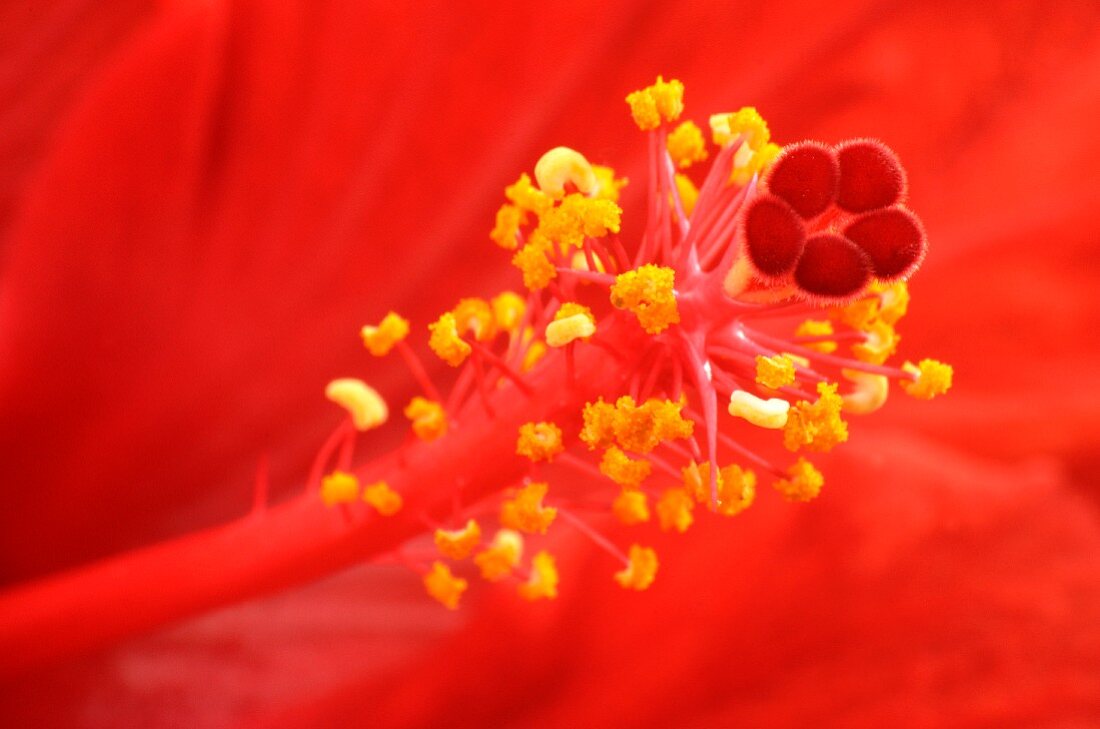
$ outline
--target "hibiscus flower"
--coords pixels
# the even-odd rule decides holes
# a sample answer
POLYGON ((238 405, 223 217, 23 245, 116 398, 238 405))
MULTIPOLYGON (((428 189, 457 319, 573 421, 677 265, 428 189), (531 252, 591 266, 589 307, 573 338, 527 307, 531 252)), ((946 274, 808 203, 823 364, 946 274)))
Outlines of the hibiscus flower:
MULTIPOLYGON (((690 537, 656 543, 666 567, 649 593, 622 593, 588 544, 562 544, 560 601, 533 606, 484 590, 456 617, 423 602, 418 583, 379 566, 203 618, 20 678, 4 692, 4 713, 21 725, 316 723, 783 724, 809 723, 1082 722, 1096 712, 1097 592, 1094 428, 1100 391, 1086 379, 1096 361, 1097 315, 1089 265, 1100 146, 1089 132, 1100 74, 1096 13, 1070 4, 1032 3, 996 9, 871 3, 773 8, 532 7, 510 9, 461 28, 462 14, 242 1, 114 14, 95 9, 50 15, 4 66, 21 90, 4 132, 7 147, 25 150, 7 174, 0 312, 0 447, 5 473, 2 567, 9 586, 235 519, 252 507, 254 474, 265 458, 273 503, 295 494, 335 415, 319 394, 333 375, 356 371, 395 402, 407 402, 414 383, 391 363, 367 360, 353 333, 394 307, 422 327, 464 295, 491 295, 516 277, 484 238, 503 186, 555 144, 571 144, 636 181, 645 180, 643 137, 631 131, 619 99, 663 72, 686 81, 693 116, 748 103, 760 108, 783 141, 877 135, 907 161, 912 197, 932 240, 901 346, 904 353, 935 352, 961 373, 951 398, 919 408, 893 401, 829 463, 830 488, 805 508, 763 498, 733 524, 701 523, 690 537), (57 48, 45 73, 26 71, 40 47, 57 48)), ((383 432, 363 444, 364 458, 392 447, 401 433, 383 432)), ((644 197, 627 190, 624 219, 644 218, 644 197)))

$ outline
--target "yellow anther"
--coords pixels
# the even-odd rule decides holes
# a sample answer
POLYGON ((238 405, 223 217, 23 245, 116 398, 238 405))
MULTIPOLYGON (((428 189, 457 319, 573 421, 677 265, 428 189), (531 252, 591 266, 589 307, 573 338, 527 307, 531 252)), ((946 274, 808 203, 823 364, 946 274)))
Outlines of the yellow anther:
POLYGON ((878 294, 879 317, 887 324, 893 326, 906 314, 910 298, 906 281, 898 281, 890 284, 874 281, 868 289, 871 294, 878 294))
POLYGON ((558 275, 554 264, 549 257, 551 250, 551 241, 536 231, 529 240, 512 258, 512 263, 522 272, 524 285, 530 290, 535 291, 543 289, 558 275))
POLYGON ((869 373, 851 369, 841 369, 842 375, 854 384, 853 391, 842 396, 843 404, 842 411, 860 414, 868 414, 882 407, 886 402, 889 391, 889 379, 883 375, 869 373))
POLYGON ((474 557, 474 561, 480 571, 483 578, 492 582, 498 581, 511 574, 515 567, 519 564, 523 551, 523 536, 515 531, 507 529, 500 529, 495 535, 489 547, 477 553, 474 557))
POLYGON ((774 487, 786 500, 804 502, 812 500, 819 494, 824 482, 822 474, 808 461, 801 457, 787 469, 788 478, 776 481, 774 487))
POLYGON ((611 445, 605 452, 599 465, 599 471, 616 483, 625 487, 636 488, 652 473, 652 465, 644 459, 631 459, 619 448, 611 445))
POLYGON ((732 143, 738 137, 744 134, 743 143, 754 151, 759 150, 770 141, 770 132, 765 121, 754 107, 743 107, 738 112, 714 114, 708 119, 712 134, 712 141, 716 144, 724 147, 732 143))
POLYGON ((817 388, 819 398, 813 403, 803 400, 795 404, 788 413, 788 419, 784 431, 784 446, 792 451, 804 447, 811 451, 826 452, 848 439, 847 423, 840 417, 843 400, 837 393, 838 386, 834 383, 818 383, 817 388))
POLYGON ((743 144, 734 155, 733 164, 730 178, 730 182, 736 185, 743 186, 749 182, 754 175, 761 174, 769 167, 782 150, 778 145, 768 143, 758 150, 754 151, 747 144, 743 144))
POLYGON ((553 207, 553 200, 547 195, 533 185, 529 176, 524 172, 514 185, 506 187, 505 192, 506 198, 522 211, 533 213, 540 218, 553 207))
POLYGON ((728 411, 730 415, 742 418, 752 424, 762 428, 773 429, 783 428, 787 422, 790 406, 787 400, 779 398, 762 399, 744 390, 734 390, 731 395, 728 411))
POLYGON ((551 422, 529 422, 519 427, 519 435, 516 448, 516 453, 535 462, 542 461, 551 461, 565 449, 562 440, 562 431, 557 425, 551 422))
POLYGON ((455 530, 437 529, 434 534, 434 542, 439 552, 446 557, 456 560, 462 560, 469 556, 480 542, 481 530, 477 522, 473 519, 469 519, 463 528, 455 530))
POLYGON ((489 302, 483 299, 474 297, 461 299, 453 312, 455 317, 457 333, 461 336, 471 334, 479 341, 484 342, 491 341, 497 334, 494 311, 489 302))
POLYGON ((686 121, 677 126, 675 130, 668 135, 667 142, 667 148, 674 165, 679 169, 688 169, 693 163, 705 161, 708 155, 706 148, 706 144, 701 131, 697 125, 690 121, 686 121))
POLYGON ((366 487, 364 491, 363 500, 373 507, 383 516, 391 516, 399 512, 403 504, 403 500, 400 494, 392 490, 386 482, 380 481, 366 487))
POLYGON ((430 334, 429 343, 430 348, 444 361, 453 367, 461 365, 470 354, 472 350, 469 344, 462 340, 458 333, 455 315, 449 311, 440 316, 437 321, 429 325, 430 334))
POLYGON ((900 385, 907 394, 918 399, 929 400, 948 391, 952 385, 953 369, 950 365, 931 359, 923 359, 916 365, 908 361, 903 365, 902 369, 918 378, 914 381, 901 380, 900 385))
POLYGON ((756 375, 755 380, 757 384, 770 389, 777 389, 794 383, 796 379, 794 363, 791 357, 786 354, 780 354, 773 356, 758 355, 755 359, 756 365, 756 375))
POLYGON ((533 556, 530 576, 528 580, 518 586, 518 594, 526 600, 553 599, 557 597, 557 587, 559 580, 558 573, 554 559, 547 551, 541 551, 533 556))
POLYGON ((585 404, 582 415, 584 424, 579 437, 592 450, 606 447, 612 444, 615 434, 615 425, 618 417, 616 411, 615 405, 603 401, 602 397, 595 402, 589 402, 585 404))
POLYGON ((641 591, 646 589, 653 583, 658 567, 658 561, 655 550, 634 544, 630 548, 628 557, 629 561, 628 566, 614 575, 616 582, 624 588, 641 591))
POLYGON ((623 489, 613 502, 612 507, 613 514, 625 525, 634 525, 650 521, 650 515, 646 494, 641 491, 630 489, 623 489))
POLYGON ((515 493, 514 497, 503 502, 501 511, 500 522, 505 527, 528 533, 544 534, 556 518, 557 508, 543 506, 542 502, 548 490, 548 484, 536 482, 527 485, 515 493))
POLYGON ((610 300, 615 307, 627 309, 634 313, 642 327, 650 334, 657 334, 680 321, 674 290, 675 274, 674 269, 653 264, 646 264, 637 269, 618 275, 610 291, 610 300))
POLYGON ((457 609, 460 600, 468 585, 467 580, 454 576, 449 567, 441 561, 434 561, 431 570, 423 577, 423 582, 429 595, 451 610, 457 609))
POLYGON ((510 333, 517 331, 523 320, 526 309, 526 302, 524 298, 512 291, 505 291, 490 300, 495 324, 498 330, 510 333))
POLYGON ((441 403, 418 396, 414 396, 404 410, 404 415, 411 421, 412 429, 418 438, 425 441, 432 441, 444 435, 447 431, 447 421, 445 412, 441 403))
POLYGON ((689 217, 692 215, 699 195, 699 191, 690 178, 683 174, 677 173, 674 177, 674 181, 678 192, 685 215, 689 217))
POLYGON ((566 185, 570 185, 579 192, 587 195, 596 188, 598 181, 593 168, 582 154, 568 147, 558 146, 544 153, 535 166, 534 175, 540 189, 553 199, 561 199, 566 191, 566 185))
POLYGON ((730 465, 719 470, 718 513, 727 516, 735 516, 751 506, 755 498, 756 476, 754 472, 736 465, 730 465))
POLYGON ((880 299, 877 295, 856 300, 846 306, 830 310, 830 317, 845 324, 853 329, 866 332, 877 319, 880 299))
POLYGON ((615 440, 622 448, 640 453, 648 453, 663 441, 691 437, 695 423, 683 417, 681 412, 686 400, 676 402, 651 398, 638 407, 630 396, 623 396, 618 399, 615 406, 615 417, 613 426, 615 440))
POLYGON ((692 512, 696 503, 686 488, 672 488, 664 491, 656 503, 656 510, 661 529, 667 531, 674 529, 681 533, 685 532, 693 522, 692 512))
POLYGON ((546 344, 540 340, 531 342, 525 354, 521 368, 524 373, 531 371, 540 360, 544 357, 548 350, 546 344))
POLYGON ((563 248, 581 248, 586 237, 599 238, 620 231, 622 211, 617 204, 605 199, 591 199, 579 194, 570 194, 565 197, 559 205, 544 216, 537 231, 563 248))
POLYGON ((592 168, 597 180, 597 184, 593 193, 593 197, 606 200, 617 203, 620 197, 620 192, 629 182, 627 178, 616 178, 614 170, 610 167, 598 165, 593 165, 592 168))
MULTIPOLYGON (((755 496, 756 477, 754 472, 736 465, 730 465, 719 469, 716 479, 717 503, 717 512, 726 516, 733 516, 742 512, 753 503, 755 496)), ((710 464, 706 462, 699 464, 693 462, 682 469, 685 491, 693 496, 696 502, 707 505, 711 504, 710 477, 710 464)))
POLYGON ((526 213, 517 206, 509 204, 504 204, 497 211, 494 227, 490 233, 490 239, 503 249, 512 250, 517 248, 520 228, 526 223, 526 213))
MULTIPOLYGON (((831 322, 827 320, 815 320, 809 319, 801 323, 796 329, 794 333, 796 337, 807 337, 830 336, 834 334, 834 329, 831 322)), ((836 351, 838 344, 834 341, 800 342, 800 346, 825 354, 836 351)))
POLYGON ((387 405, 377 391, 362 381, 354 378, 339 378, 331 381, 327 386, 325 392, 327 398, 347 410, 356 429, 360 431, 366 431, 384 424, 388 417, 387 405))
MULTIPOLYGON (((693 461, 686 466, 682 468, 683 485, 686 492, 693 496, 696 502, 706 504, 710 502, 710 464, 706 462, 699 464, 693 461)), ((717 477, 719 489, 721 486, 721 468, 717 477)))
MULTIPOLYGON (((595 269, 591 269, 588 263, 588 259, 584 252, 580 251, 576 251, 572 257, 570 262, 572 270, 586 271, 593 270, 599 273, 605 273, 606 269, 603 264, 602 259, 598 257, 593 257, 593 261, 595 265, 595 269)), ((579 283, 589 283, 582 279, 579 283)))
POLYGON ((365 346, 374 356, 383 356, 389 353, 396 344, 405 339, 409 331, 409 321, 390 310, 377 326, 363 326, 360 333, 365 346))
POLYGON ((883 364, 896 350, 900 337, 895 331, 893 326, 879 318, 872 321, 866 330, 867 338, 864 342, 853 345, 852 350, 853 356, 861 361, 877 365, 883 364))
POLYGON ((547 325, 545 335, 546 343, 551 347, 562 347, 579 339, 586 339, 594 334, 596 329, 591 316, 580 313, 561 319, 556 319, 547 325))
POLYGON ((350 503, 358 500, 360 484, 358 480, 354 475, 340 471, 336 471, 322 479, 321 488, 321 498, 326 506, 332 506, 339 503, 350 503))
POLYGON ((683 97, 684 87, 681 81, 674 79, 666 82, 658 75, 656 82, 652 85, 631 93, 625 98, 630 108, 633 119, 642 131, 657 129, 662 122, 676 121, 683 112, 683 97))

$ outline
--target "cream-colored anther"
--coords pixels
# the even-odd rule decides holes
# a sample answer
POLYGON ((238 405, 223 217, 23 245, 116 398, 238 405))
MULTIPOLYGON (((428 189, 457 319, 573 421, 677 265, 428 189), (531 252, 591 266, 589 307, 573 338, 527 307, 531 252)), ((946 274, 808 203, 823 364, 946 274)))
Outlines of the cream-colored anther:
POLYGON ((340 378, 332 381, 326 386, 325 394, 328 399, 346 409, 351 417, 355 428, 360 431, 366 431, 379 426, 386 422, 388 415, 388 407, 377 391, 362 381, 354 378, 340 378))
POLYGON ((596 331, 595 326, 589 317, 583 314, 576 314, 562 319, 553 321, 546 326, 546 343, 552 347, 561 347, 578 339, 592 336, 596 331))
POLYGON ((733 417, 740 417, 759 427, 771 429, 780 429, 786 425, 790 406, 786 400, 779 398, 762 399, 746 391, 736 389, 731 396, 728 411, 733 417))
POLYGON ((886 376, 849 369, 843 369, 842 374, 845 378, 854 383, 855 387, 853 391, 842 395, 842 411, 858 414, 867 414, 875 411, 883 406, 887 399, 889 391, 889 381, 886 376))
POLYGON ((540 189, 555 200, 564 196, 566 183, 571 183, 579 192, 587 195, 595 190, 598 182, 592 167, 583 155, 572 149, 565 147, 556 147, 545 153, 537 162, 534 171, 535 177, 540 189))

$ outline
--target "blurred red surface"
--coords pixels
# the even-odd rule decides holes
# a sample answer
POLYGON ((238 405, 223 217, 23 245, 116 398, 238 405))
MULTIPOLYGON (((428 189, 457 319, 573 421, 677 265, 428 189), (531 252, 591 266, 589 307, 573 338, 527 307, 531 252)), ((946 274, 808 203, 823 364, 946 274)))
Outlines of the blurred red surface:
MULTIPOLYGON (((749 104, 761 109, 778 140, 883 138, 907 163, 913 204, 929 231, 931 254, 915 279, 901 353, 939 356, 957 367, 952 395, 922 408, 899 400, 857 429, 820 502, 800 509, 764 500, 734 525, 710 525, 661 545, 663 572, 651 594, 622 595, 587 549, 566 551, 562 600, 534 608, 486 590, 457 618, 421 609, 417 588, 376 569, 206 617, 10 685, 0 709, 24 725, 327 725, 339 721, 376 724, 757 725, 1002 722, 1084 724, 1100 711, 1100 534, 1096 517, 1100 403, 1096 245, 1100 12, 1085 3, 632 3, 530 5, 233 2, 72 4, 2 13, 0 140, 0 578, 11 584, 236 517, 248 508, 255 464, 269 454, 275 497, 295 491, 334 414, 319 394, 332 375, 360 373, 398 402, 413 391, 402 370, 364 357, 354 332, 394 307, 422 327, 459 297, 516 285, 515 273, 485 238, 503 188, 550 146, 567 144, 641 182, 645 149, 620 100, 659 73, 685 81, 688 118, 749 104)), ((626 232, 639 205, 641 184, 628 188, 626 232)), ((401 434, 388 431, 366 448, 380 453, 401 434)))

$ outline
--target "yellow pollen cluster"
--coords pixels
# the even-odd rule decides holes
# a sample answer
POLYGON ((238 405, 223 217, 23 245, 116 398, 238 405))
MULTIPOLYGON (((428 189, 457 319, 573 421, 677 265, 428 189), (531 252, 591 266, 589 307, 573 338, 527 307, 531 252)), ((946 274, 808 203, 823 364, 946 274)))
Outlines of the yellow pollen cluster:
POLYGON ((708 155, 701 129, 691 121, 685 121, 676 127, 674 131, 667 136, 667 148, 674 165, 679 169, 688 169, 693 163, 705 161, 708 155))
POLYGON ((804 502, 809 501, 818 496, 823 485, 824 481, 822 474, 806 459, 801 457, 787 469, 788 478, 776 481, 774 487, 786 500, 804 502))
POLYGON ((636 488, 652 473, 652 465, 644 459, 632 459, 616 446, 610 446, 605 452, 599 465, 599 471, 619 485, 630 488, 636 488))
POLYGON ((625 99, 630 108, 633 119, 639 128, 644 131, 657 129, 664 122, 672 122, 677 120, 683 112, 683 99, 684 87, 681 81, 674 79, 666 82, 658 75, 656 82, 652 85, 631 93, 625 99))
POLYGON ((581 193, 587 194, 594 190, 598 182, 594 171, 585 157, 577 151, 567 147, 556 147, 543 154, 537 162, 534 170, 535 178, 540 189, 553 199, 561 199, 565 192, 567 183, 581 193))
POLYGON ((726 146, 730 144, 740 135, 744 135, 743 143, 748 145, 754 151, 759 150, 770 141, 770 132, 766 122, 754 107, 744 107, 736 112, 721 113, 712 115, 709 119, 713 142, 720 146, 726 146))
POLYGON ((491 301, 491 306, 496 327, 501 331, 512 333, 518 330, 526 311, 526 302, 523 297, 512 291, 505 291, 495 297, 491 301))
POLYGON ((409 332, 409 321, 390 310, 377 326, 368 325, 361 328, 361 337, 366 347, 372 355, 379 357, 387 355, 397 343, 405 339, 409 332))
POLYGON ((787 423, 784 429, 784 446, 792 451, 804 447, 812 451, 827 452, 840 443, 845 442, 848 438, 847 424, 840 416, 844 400, 837 393, 838 386, 834 383, 819 383, 817 387, 819 398, 813 403, 803 400, 795 404, 789 411, 787 423))
POLYGON ((541 218, 553 205, 553 199, 533 185, 531 179, 526 173, 522 173, 516 183, 505 188, 505 197, 515 205, 518 210, 531 213, 541 218))
POLYGON ((342 378, 331 381, 326 387, 325 394, 329 400, 345 408, 352 420, 354 427, 360 431, 366 431, 384 424, 388 418, 388 407, 378 392, 362 381, 354 378, 342 378))
POLYGON ((890 284, 874 281, 868 289, 869 293, 878 295, 878 315, 882 320, 891 325, 896 324, 907 312, 910 296, 906 281, 898 281, 890 284))
POLYGON ((452 367, 456 367, 462 364, 472 351, 470 345, 460 338, 457 328, 456 316, 450 312, 444 312, 437 321, 429 325, 430 334, 429 343, 430 348, 444 361, 452 367))
POLYGON ((895 353, 900 337, 892 326, 879 317, 870 322, 864 330, 867 336, 866 341, 853 345, 852 352, 856 359, 872 364, 879 365, 883 364, 889 357, 895 353))
POLYGON ((446 557, 456 560, 462 560, 469 556, 480 542, 481 532, 479 525, 475 520, 469 519, 467 523, 462 529, 454 530, 437 529, 434 534, 434 542, 439 552, 446 557))
POLYGON ((443 407, 440 403, 416 395, 405 408, 403 413, 411 422, 413 431, 419 439, 426 441, 432 441, 446 434, 447 430, 447 420, 443 407))
POLYGON ((527 485, 516 492, 513 498, 503 501, 499 522, 505 527, 527 533, 545 534, 557 516, 557 508, 543 506, 542 502, 548 490, 547 483, 535 482, 527 485))
POLYGON ((680 321, 674 290, 675 273, 673 269, 653 264, 646 264, 634 270, 618 275, 610 291, 611 302, 615 307, 629 310, 634 313, 644 330, 651 334, 657 334, 680 321))
MULTIPOLYGON (((751 506, 755 498, 756 474, 752 471, 732 464, 718 470, 716 481, 718 501, 717 512, 725 516, 735 516, 751 506)), ((709 504, 711 499, 710 488, 710 464, 705 462, 701 464, 692 463, 682 469, 685 490, 694 496, 695 500, 701 504, 709 504)))
POLYGON ((517 454, 525 457, 535 462, 542 461, 550 461, 564 450, 562 439, 562 431, 557 425, 551 422, 543 422, 535 423, 529 422, 520 427, 516 450, 517 454))
POLYGON ((553 321, 548 324, 545 333, 546 343, 552 347, 561 347, 579 339, 585 340, 593 335, 596 331, 594 315, 588 307, 572 302, 565 302, 556 313, 553 321))
POLYGON ((527 221, 527 214, 515 205, 504 204, 497 210, 494 227, 490 232, 490 239, 503 249, 514 250, 518 245, 518 237, 520 229, 527 221))
POLYGON ((457 333, 461 336, 472 334, 477 341, 484 342, 491 341, 496 335, 496 325, 494 311, 490 303, 480 298, 465 298, 460 301, 453 311, 455 319, 457 333))
POLYGON ((512 258, 512 263, 522 272, 524 285, 530 290, 535 291, 543 289, 556 277, 557 271, 549 256, 552 244, 548 238, 536 231, 529 240, 512 258))
POLYGON ((550 240, 557 243, 563 248, 579 248, 583 245, 585 237, 598 238, 620 231, 622 210, 617 204, 605 199, 588 198, 580 194, 575 193, 566 196, 559 205, 548 212, 541 219, 539 231, 550 240))
POLYGON ((359 496, 359 481, 354 475, 340 471, 336 471, 322 479, 321 488, 321 497, 325 505, 330 507, 339 503, 350 503, 356 501, 359 496))
POLYGON ((755 175, 763 172, 775 159, 781 150, 779 146, 770 142, 770 133, 766 123, 754 107, 744 107, 737 112, 712 115, 709 120, 714 143, 724 147, 731 144, 743 134, 743 141, 734 155, 730 181, 738 185, 745 185, 755 175))
POLYGON ((373 507, 383 516, 392 516, 402 509, 403 501, 401 495, 391 489, 386 482, 380 481, 365 487, 363 500, 373 507))
POLYGON ((952 384, 953 370, 951 366, 932 359, 923 359, 916 365, 908 361, 903 365, 902 369, 918 378, 914 381, 902 380, 900 384, 903 390, 908 394, 918 399, 929 400, 948 391, 952 384))
POLYGON ((649 453, 662 441, 691 437, 695 424, 681 415, 684 401, 676 402, 651 398, 639 407, 631 396, 621 396, 613 406, 600 399, 595 403, 587 403, 583 412, 584 423, 580 437, 591 450, 617 443, 621 448, 639 453, 649 453))
POLYGON ((598 199, 602 199, 617 203, 620 197, 620 192, 628 183, 628 179, 624 178, 616 178, 614 169, 606 166, 594 165, 592 168, 597 180, 597 184, 595 192, 593 196, 598 199))
POLYGON ((496 582, 511 574, 521 559, 523 550, 523 538, 518 532, 508 529, 500 529, 489 546, 474 556, 474 561, 480 571, 483 578, 491 582, 496 582))
POLYGON ((468 587, 468 582, 464 579, 454 576, 448 566, 442 562, 434 561, 431 570, 423 577, 423 582, 429 595, 451 610, 456 610, 462 595, 468 587))
POLYGON ((623 588, 641 591, 646 589, 653 583, 658 567, 658 560, 655 551, 651 548, 644 548, 634 543, 630 548, 628 557, 629 561, 628 566, 614 575, 615 579, 623 588))
POLYGON ((623 489, 612 503, 612 511, 616 518, 625 525, 633 525, 649 521, 650 517, 646 494, 641 491, 630 489, 623 489))
POLYGON ((521 597, 527 600, 552 599, 557 597, 558 574, 554 558, 547 551, 541 551, 533 556, 530 577, 526 582, 518 586, 518 592, 521 597))
POLYGON ((680 533, 685 532, 693 522, 692 512, 696 503, 690 492, 685 488, 677 487, 664 490, 655 506, 661 529, 665 531, 675 530, 680 533))
POLYGON ((756 383, 764 387, 774 390, 794 383, 796 378, 794 362, 789 354, 779 354, 771 357, 759 355, 755 358, 756 366, 756 383))
MULTIPOLYGON (((794 333, 796 337, 813 337, 834 335, 834 330, 831 322, 827 320, 814 320, 810 319, 803 322, 797 327, 794 333)), ((829 354, 836 351, 838 345, 835 341, 804 342, 800 346, 825 354, 829 354)))
POLYGON ((900 338, 893 327, 906 312, 910 296, 905 281, 886 284, 875 281, 870 287, 866 296, 847 305, 833 310, 829 316, 866 335, 866 340, 852 346, 852 356, 862 361, 878 365, 883 364, 896 350, 900 338))

